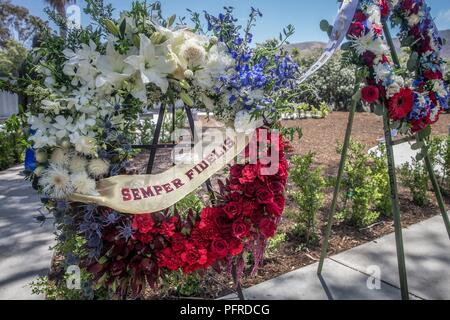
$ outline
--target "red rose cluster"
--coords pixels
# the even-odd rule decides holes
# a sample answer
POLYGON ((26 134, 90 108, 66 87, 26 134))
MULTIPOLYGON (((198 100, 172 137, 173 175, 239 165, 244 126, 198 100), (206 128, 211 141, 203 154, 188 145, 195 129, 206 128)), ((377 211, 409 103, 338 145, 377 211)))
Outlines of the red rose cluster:
MULTIPOLYGON (((257 152, 258 156, 256 163, 236 164, 231 167, 230 176, 222 187, 221 195, 222 199, 220 206, 204 208, 200 214, 190 213, 187 219, 183 220, 179 215, 170 216, 163 213, 141 215, 132 217, 133 236, 127 241, 118 239, 118 227, 111 227, 104 235, 104 260, 91 266, 90 271, 110 284, 115 283, 116 290, 124 290, 130 286, 135 295, 139 294, 147 282, 152 287, 166 270, 183 270, 186 274, 211 267, 218 271, 224 266, 230 267, 234 257, 241 255, 245 251, 264 250, 268 238, 273 237, 284 210, 285 199, 284 192, 288 176, 288 164, 284 156, 284 145, 281 137, 264 130, 258 130, 255 137, 258 146, 265 145, 269 146, 266 151, 257 152), (276 166, 278 170, 275 175, 262 175, 269 166, 276 166)), ((247 156, 256 153, 248 147, 245 152, 247 156)), ((255 265, 260 262, 255 259, 255 265)))

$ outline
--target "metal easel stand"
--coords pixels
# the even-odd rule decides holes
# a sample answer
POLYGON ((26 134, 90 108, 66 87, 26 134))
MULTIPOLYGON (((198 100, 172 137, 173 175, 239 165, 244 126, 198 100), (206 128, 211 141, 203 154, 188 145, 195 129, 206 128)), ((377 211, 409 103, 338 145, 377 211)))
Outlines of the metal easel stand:
MULTIPOLYGON (((153 172, 156 155, 158 149, 171 149, 177 146, 176 140, 168 144, 161 144, 159 143, 167 106, 162 104, 159 110, 158 118, 153 138, 152 145, 135 145, 131 148, 150 150, 150 155, 147 167, 146 174, 152 174, 153 172)), ((195 122, 190 107, 186 106, 184 108, 186 113, 191 133, 191 142, 190 146, 194 147, 199 141, 198 135, 195 129, 195 122)), ((235 264, 232 269, 234 279, 236 283, 236 292, 240 300, 246 300, 240 283, 237 279, 237 269, 235 264)), ((210 179, 208 179, 205 184, 213 202, 215 201, 215 194, 210 179)), ((175 132, 176 128, 176 111, 175 104, 172 102, 172 131, 175 132)))
MULTIPOLYGON (((395 164, 393 152, 393 145, 388 110, 384 107, 383 118, 385 139, 390 185, 390 190, 392 202, 392 207, 394 222, 397 255, 400 283, 402 300, 409 300, 409 293, 405 260, 402 231, 400 215, 400 210, 397 185, 397 181, 395 169, 395 164)), ((335 188, 331 210, 328 220, 327 228, 322 248, 321 256, 318 269, 318 274, 321 275, 323 268, 324 261, 327 255, 330 235, 331 235, 333 219, 336 211, 337 202, 345 166, 352 129, 354 115, 358 101, 359 79, 357 78, 355 89, 355 98, 353 101, 349 116, 349 119, 342 152, 340 166, 335 188)), ((384 29, 388 43, 392 50, 393 46, 393 42, 386 24, 384 22, 384 29)), ((394 51, 393 56, 397 54, 394 51)))

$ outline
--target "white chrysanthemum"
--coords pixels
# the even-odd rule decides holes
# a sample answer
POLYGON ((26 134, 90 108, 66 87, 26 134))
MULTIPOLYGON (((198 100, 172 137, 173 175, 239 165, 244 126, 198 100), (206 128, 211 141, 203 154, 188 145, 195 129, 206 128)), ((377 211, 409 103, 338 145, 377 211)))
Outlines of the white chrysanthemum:
POLYGON ((392 74, 392 71, 389 65, 387 64, 381 63, 374 66, 374 68, 375 78, 377 82, 382 82, 392 74))
POLYGON ((389 85, 388 89, 387 90, 387 97, 389 98, 394 96, 395 95, 400 92, 401 88, 401 86, 397 83, 394 82, 393 84, 389 85))
POLYGON ((204 64, 206 56, 206 51, 204 47, 194 38, 192 38, 188 40, 181 46, 180 52, 181 56, 188 61, 189 65, 194 66, 199 66, 204 64))
POLYGON ((42 173, 42 177, 38 183, 43 187, 43 192, 51 197, 55 198, 60 199, 65 197, 73 192, 73 187, 70 181, 70 177, 68 172, 63 168, 59 166, 51 164, 49 168, 42 173))
POLYGON ((76 173, 85 171, 87 164, 87 160, 80 156, 76 155, 72 157, 69 164, 69 168, 72 173, 76 173))
POLYGON ((443 85, 443 83, 439 80, 433 80, 433 91, 435 91, 439 97, 443 98, 447 97, 447 91, 443 85))
POLYGON ((68 161, 68 157, 66 152, 63 150, 58 148, 53 151, 53 152, 50 159, 50 163, 63 167, 67 165, 68 161))
POLYGON ((100 177, 105 175, 108 173, 110 165, 108 161, 100 159, 94 159, 90 161, 88 166, 88 170, 91 175, 95 177, 100 177))
POLYGON ((86 172, 79 172, 71 175, 70 178, 75 192, 86 195, 98 195, 98 192, 96 190, 96 182, 88 176, 86 172))
POLYGON ((373 23, 377 24, 381 24, 381 16, 380 7, 377 5, 372 5, 367 8, 367 10, 368 20, 373 23))

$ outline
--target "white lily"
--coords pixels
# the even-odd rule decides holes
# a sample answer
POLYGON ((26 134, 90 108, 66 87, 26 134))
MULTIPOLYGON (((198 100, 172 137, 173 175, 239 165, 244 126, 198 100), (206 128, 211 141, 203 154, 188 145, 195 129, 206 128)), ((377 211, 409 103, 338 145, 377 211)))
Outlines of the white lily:
POLYGON ((139 71, 141 79, 144 84, 152 83, 156 85, 161 89, 163 93, 167 92, 169 84, 167 76, 175 71, 177 66, 176 61, 170 52, 161 47, 157 48, 147 36, 140 34, 140 48, 139 55, 134 55, 129 57, 124 61, 134 68, 134 70, 139 71), (158 55, 161 51, 162 55, 158 55))
POLYGON ((96 66, 100 73, 96 79, 96 84, 97 88, 103 87, 106 83, 114 86, 119 84, 126 79, 131 75, 132 71, 129 67, 124 61, 125 57, 116 51, 114 48, 113 42, 109 41, 106 48, 106 55, 102 55, 97 59, 96 66))

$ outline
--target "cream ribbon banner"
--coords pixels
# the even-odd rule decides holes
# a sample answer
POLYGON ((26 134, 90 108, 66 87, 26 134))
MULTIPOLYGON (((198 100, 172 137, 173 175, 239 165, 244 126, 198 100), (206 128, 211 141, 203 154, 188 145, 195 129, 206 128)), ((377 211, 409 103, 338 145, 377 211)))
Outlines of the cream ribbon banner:
POLYGON ((340 46, 346 36, 355 15, 359 2, 359 0, 343 0, 334 23, 332 32, 331 33, 329 41, 323 53, 319 58, 300 78, 297 82, 298 85, 304 82, 311 76, 326 64, 340 46))
POLYGON ((162 211, 172 206, 194 191, 239 155, 249 143, 254 134, 239 133, 231 129, 226 129, 218 138, 217 131, 213 134, 209 133, 209 138, 214 135, 214 142, 205 147, 198 145, 193 149, 196 150, 199 146, 203 148, 201 153, 200 160, 188 165, 184 164, 176 166, 162 173, 153 175, 142 175, 116 176, 99 181, 97 185, 98 196, 93 196, 78 194, 72 194, 69 200, 75 202, 89 203, 111 208, 119 212, 136 215, 162 211))

